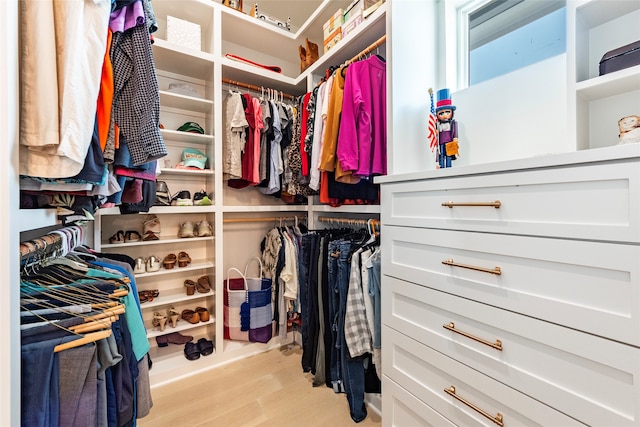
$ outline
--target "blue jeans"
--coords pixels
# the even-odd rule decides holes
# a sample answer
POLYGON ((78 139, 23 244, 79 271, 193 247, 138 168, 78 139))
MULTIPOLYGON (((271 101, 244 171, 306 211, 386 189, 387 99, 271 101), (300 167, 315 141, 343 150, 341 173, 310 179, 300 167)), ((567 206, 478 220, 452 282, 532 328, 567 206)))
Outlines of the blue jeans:
POLYGON ((334 241, 333 250, 329 250, 329 258, 335 261, 335 275, 333 284, 334 294, 334 302, 337 302, 334 322, 334 330, 336 337, 334 342, 339 358, 338 368, 340 369, 342 384, 346 393, 351 417, 355 422, 359 422, 366 418, 367 414, 364 398, 364 367, 362 358, 352 359, 349 354, 344 332, 344 325, 347 296, 349 284, 350 268, 349 256, 352 243, 348 240, 334 241))

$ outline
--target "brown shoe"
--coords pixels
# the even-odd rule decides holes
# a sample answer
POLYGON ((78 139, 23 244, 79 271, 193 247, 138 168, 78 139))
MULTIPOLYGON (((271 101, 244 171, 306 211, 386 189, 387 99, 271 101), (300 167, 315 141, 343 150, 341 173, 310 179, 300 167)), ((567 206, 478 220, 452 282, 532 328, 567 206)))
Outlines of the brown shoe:
POLYGON ((197 284, 193 280, 187 279, 186 281, 185 279, 184 285, 186 288, 186 295, 190 296, 195 294, 197 284))
POLYGON ((302 46, 298 46, 299 56, 301 61, 300 66, 300 71, 301 73, 308 67, 307 62, 307 53, 304 47, 302 46))
POLYGON ((183 319, 189 322, 189 323, 196 324, 200 322, 200 317, 198 313, 193 310, 189 309, 184 309, 186 310, 183 310, 181 315, 183 319))
POLYGON ((207 309, 208 308, 202 307, 197 307, 195 310, 196 312, 199 316, 201 322, 208 322, 210 319, 210 314, 207 309))
POLYGON ((319 56, 318 45, 312 42, 311 43, 307 37, 306 42, 306 63, 307 67, 311 66, 314 63, 319 59, 319 56))
POLYGON ((196 288, 198 293, 207 293, 211 291, 211 285, 209 279, 209 277, 205 275, 205 276, 200 277, 197 282, 196 288))

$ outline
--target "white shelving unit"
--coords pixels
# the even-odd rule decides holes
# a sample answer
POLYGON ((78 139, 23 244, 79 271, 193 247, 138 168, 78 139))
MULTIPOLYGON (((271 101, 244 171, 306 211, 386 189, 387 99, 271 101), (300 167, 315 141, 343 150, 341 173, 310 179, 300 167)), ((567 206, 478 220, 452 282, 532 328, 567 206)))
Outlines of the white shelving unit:
POLYGON ((141 306, 150 341, 153 368, 150 372, 153 387, 277 346, 291 342, 291 336, 284 339, 274 338, 267 344, 235 342, 223 340, 223 286, 229 267, 242 269, 251 258, 260 255, 260 241, 274 224, 269 222, 225 223, 224 219, 292 216, 305 217, 309 226, 314 227, 318 215, 336 214, 353 216, 378 217, 380 206, 359 205, 334 208, 320 204, 313 198, 305 205, 287 205, 279 199, 263 195, 253 188, 238 190, 227 187, 222 175, 222 147, 225 142, 222 126, 223 102, 230 85, 221 82, 224 78, 273 89, 294 95, 302 95, 315 86, 328 67, 350 59, 386 33, 385 17, 386 5, 382 6, 361 25, 303 73, 299 72, 298 45, 304 45, 306 37, 318 44, 322 52, 322 24, 337 10, 350 4, 349 0, 324 0, 296 33, 285 31, 215 2, 200 0, 176 1, 154 0, 153 5, 159 28, 154 35, 153 50, 160 90, 162 134, 169 154, 160 161, 160 180, 166 182, 172 194, 185 189, 192 193, 204 189, 212 198, 213 205, 191 207, 153 206, 148 214, 120 215, 118 208, 103 209, 97 215, 94 239, 98 250, 128 254, 134 258, 154 255, 162 260, 169 253, 187 252, 193 260, 187 267, 176 267, 135 275, 139 289, 159 289, 159 296, 141 306), (202 337, 215 341, 216 354, 190 362, 183 356, 183 346, 157 347, 154 337, 176 331, 193 336, 195 341, 202 337), (211 313, 211 321, 192 325, 182 319, 174 329, 168 322, 163 332, 152 326, 154 311, 164 312, 170 305, 179 311, 204 305, 211 313), (170 16, 196 23, 201 27, 201 52, 167 41, 166 20, 170 16), (136 230, 142 234, 142 221, 150 214, 156 214, 161 224, 160 240, 110 244, 108 238, 119 230, 136 230), (206 219, 214 228, 213 237, 183 239, 178 237, 179 224, 188 220, 195 223, 206 219), (175 169, 184 148, 196 148, 208 156, 206 170, 175 169), (213 292, 187 296, 183 283, 187 279, 195 280, 206 273, 211 279, 213 292), (284 72, 277 73, 225 58, 226 53, 240 55, 256 62, 280 66, 284 72), (175 82, 189 84, 198 94, 191 96, 169 91, 169 85, 175 82), (194 121, 204 128, 205 134, 176 131, 186 121, 194 121))
POLYGON ((581 150, 615 145, 618 141, 610 136, 618 134, 617 123, 620 118, 640 112, 640 66, 628 68, 604 75, 599 76, 599 62, 605 53, 611 50, 631 43, 640 39, 640 2, 619 0, 567 1, 567 32, 568 87, 571 128, 575 130, 576 149, 581 150))

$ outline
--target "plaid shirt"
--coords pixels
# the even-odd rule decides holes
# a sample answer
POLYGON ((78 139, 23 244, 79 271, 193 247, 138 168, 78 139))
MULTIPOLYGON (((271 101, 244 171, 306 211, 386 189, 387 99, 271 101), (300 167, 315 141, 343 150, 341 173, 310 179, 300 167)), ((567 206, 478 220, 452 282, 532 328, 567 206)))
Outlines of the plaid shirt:
POLYGON ((346 303, 344 329, 346 343, 351 357, 354 358, 373 351, 371 331, 368 324, 361 278, 360 257, 362 249, 359 249, 352 254, 350 273, 349 286, 346 303))
POLYGON ((126 138, 134 167, 163 157, 167 155, 167 150, 159 129, 160 102, 159 97, 159 90, 151 46, 149 29, 144 25, 140 25, 121 33, 114 33, 110 55, 113 66, 114 82, 113 117, 121 132, 126 138))

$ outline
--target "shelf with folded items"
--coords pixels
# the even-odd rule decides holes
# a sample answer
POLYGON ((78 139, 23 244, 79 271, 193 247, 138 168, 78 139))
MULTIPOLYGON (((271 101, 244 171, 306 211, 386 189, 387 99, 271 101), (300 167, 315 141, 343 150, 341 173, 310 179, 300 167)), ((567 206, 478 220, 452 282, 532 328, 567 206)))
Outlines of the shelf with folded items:
POLYGON ((160 103, 162 107, 167 107, 197 112, 207 114, 211 114, 213 111, 214 105, 212 100, 191 96, 185 95, 164 90, 159 90, 160 98, 160 103))
POLYGON ((214 324, 215 322, 215 317, 212 315, 210 315, 210 319, 206 322, 199 322, 194 324, 190 323, 185 320, 181 318, 178 321, 175 328, 170 325, 168 320, 163 332, 156 328, 158 327, 154 327, 150 324, 146 325, 147 327, 147 338, 154 338, 154 337, 168 334, 172 332, 179 332, 183 331, 197 328, 214 324))
POLYGON ((141 240, 132 242, 116 243, 103 242, 100 246, 104 249, 117 248, 127 248, 137 246, 156 245, 171 244, 176 243, 183 244, 188 242, 209 241, 213 241, 214 237, 212 236, 201 237, 179 238, 173 236, 169 237, 160 235, 158 240, 146 240, 148 241, 141 240))
POLYGON ((160 176, 169 175, 184 175, 188 176, 209 175, 213 175, 214 171, 210 169, 197 169, 165 168, 161 168, 161 172, 160 176))

